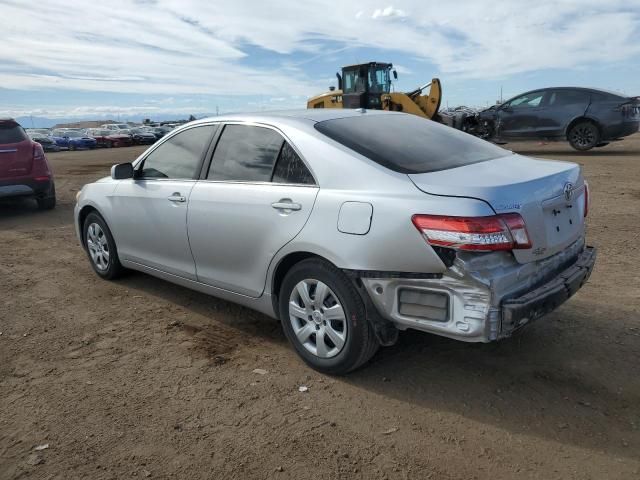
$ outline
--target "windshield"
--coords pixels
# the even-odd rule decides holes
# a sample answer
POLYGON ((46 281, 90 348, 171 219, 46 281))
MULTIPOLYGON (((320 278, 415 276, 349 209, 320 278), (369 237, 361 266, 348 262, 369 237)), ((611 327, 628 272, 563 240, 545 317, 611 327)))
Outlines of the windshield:
POLYGON ((377 66, 369 69, 368 80, 369 91, 376 93, 390 93, 390 83, 389 68, 386 66, 377 66))
POLYGON ((315 127, 319 132, 379 164, 394 171, 407 174, 424 173, 459 167, 509 155, 510 152, 471 135, 417 116, 408 114, 391 114, 372 114, 328 120, 316 123, 315 127))

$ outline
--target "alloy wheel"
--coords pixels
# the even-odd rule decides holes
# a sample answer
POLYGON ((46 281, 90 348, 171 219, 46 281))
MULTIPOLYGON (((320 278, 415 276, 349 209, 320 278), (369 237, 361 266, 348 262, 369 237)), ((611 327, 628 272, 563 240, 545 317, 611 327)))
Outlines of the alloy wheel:
POLYGON ((98 270, 102 271, 107 270, 109 265, 110 251, 107 239, 105 234, 101 227, 98 223, 91 223, 87 230, 87 246, 91 259, 98 270))
POLYGON ((571 139, 574 144, 580 147, 584 148, 592 146, 596 140, 596 132, 594 126, 588 125, 580 125, 573 129, 571 139))
POLYGON ((341 352, 346 342, 348 333, 348 325, 343 307, 334 292, 325 283, 312 279, 306 279, 299 282, 291 293, 289 301, 289 317, 296 339, 307 351, 320 358, 333 358, 341 352))

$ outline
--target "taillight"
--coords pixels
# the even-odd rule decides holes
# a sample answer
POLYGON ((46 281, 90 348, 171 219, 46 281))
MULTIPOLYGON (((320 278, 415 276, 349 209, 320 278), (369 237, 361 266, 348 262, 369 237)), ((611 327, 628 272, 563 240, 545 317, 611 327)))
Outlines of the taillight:
POLYGON ((33 164, 32 175, 34 176, 34 180, 41 181, 46 181, 50 180, 51 174, 45 155, 44 151, 42 147, 39 143, 34 143, 33 148, 33 164))
POLYGON ((585 219, 587 217, 590 205, 590 199, 589 186, 587 181, 585 179, 584 184, 584 215, 585 219))
POLYGON ((40 161, 44 160, 45 156, 44 151, 42 147, 39 143, 34 143, 33 148, 33 157, 34 161, 40 161))
POLYGON ((463 250, 486 251, 521 249, 532 248, 523 218, 517 212, 499 215, 482 217, 463 217, 428 215, 413 215, 412 222, 424 236, 429 244, 463 250))

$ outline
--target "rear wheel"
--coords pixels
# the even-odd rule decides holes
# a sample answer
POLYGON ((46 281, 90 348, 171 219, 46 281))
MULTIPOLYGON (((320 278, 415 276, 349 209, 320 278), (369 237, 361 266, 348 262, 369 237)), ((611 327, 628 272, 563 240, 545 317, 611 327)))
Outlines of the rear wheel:
POLYGON ((279 295, 280 318, 286 335, 298 354, 309 366, 323 373, 341 375, 356 369, 368 361, 375 353, 379 347, 379 343, 366 317, 364 304, 354 286, 344 273, 328 262, 318 259, 309 259, 296 264, 285 276, 279 295))
POLYGON ((44 210, 50 210, 56 207, 56 199, 55 186, 52 184, 51 188, 45 197, 38 198, 36 199, 39 209, 44 210))
POLYGON ((115 242, 107 225, 103 218, 96 212, 91 212, 86 218, 83 227, 83 235, 84 245, 88 255, 91 264, 95 272, 101 277, 108 280, 115 279, 123 273, 124 269, 120 263, 116 247, 115 242))
POLYGON ((570 144, 575 150, 582 151, 589 150, 597 146, 600 142, 600 134, 597 126, 593 122, 587 121, 581 121, 572 126, 568 134, 568 139, 570 144))

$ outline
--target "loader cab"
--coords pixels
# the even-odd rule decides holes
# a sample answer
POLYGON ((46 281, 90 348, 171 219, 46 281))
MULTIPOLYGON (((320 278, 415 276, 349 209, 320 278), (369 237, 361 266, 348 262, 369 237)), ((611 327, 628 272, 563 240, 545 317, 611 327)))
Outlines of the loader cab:
MULTIPOLYGON (((343 108, 351 108, 382 109, 381 95, 390 92, 391 86, 391 81, 390 74, 392 71, 393 65, 389 63, 383 63, 371 62, 366 64, 352 65, 343 67, 341 75, 337 73, 339 85, 343 92, 343 108)), ((397 73, 393 69, 393 76, 397 79, 397 73)))

